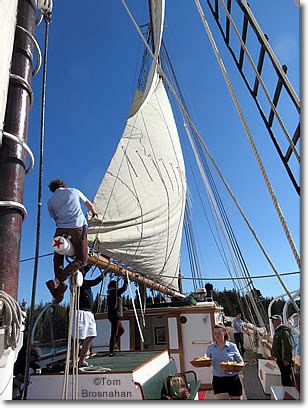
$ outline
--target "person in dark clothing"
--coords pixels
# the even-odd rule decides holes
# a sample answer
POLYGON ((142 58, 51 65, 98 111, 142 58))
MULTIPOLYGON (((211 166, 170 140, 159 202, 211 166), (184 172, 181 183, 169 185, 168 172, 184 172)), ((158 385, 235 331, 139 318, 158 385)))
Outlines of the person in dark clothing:
POLYGON ((205 287, 206 291, 206 300, 209 301, 213 301, 213 285, 209 283, 206 283, 204 287, 205 287))
MULTIPOLYGON (((24 387, 24 379, 26 364, 26 356, 27 350, 26 339, 26 335, 24 338, 24 343, 19 352, 16 360, 14 364, 14 368, 13 372, 14 378, 13 385, 16 389, 18 388, 17 394, 14 399, 19 399, 24 387)), ((31 350, 29 366, 29 376, 36 372, 36 370, 41 368, 34 360, 38 360, 41 356, 41 350, 37 347, 31 345, 31 350)))
POLYGON ((293 384, 292 380, 293 350, 293 339, 291 331, 288 327, 282 324, 282 317, 279 315, 274 315, 269 318, 273 321, 272 322, 275 330, 273 339, 272 350, 272 354, 273 358, 275 358, 281 373, 281 381, 283 386, 292 386, 293 384))
POLYGON ((236 318, 232 321, 234 335, 234 339, 238 349, 240 350, 242 356, 244 356, 245 352, 244 345, 244 334, 246 331, 244 326, 244 322, 241 318, 241 312, 237 312, 236 314, 236 318))
MULTIPOLYGON (((103 274, 98 277, 92 280, 88 280, 84 279, 81 287, 80 288, 79 309, 78 320, 78 331, 79 339, 83 341, 82 347, 80 352, 79 361, 79 367, 87 366, 86 358, 87 354, 90 349, 93 339, 97 336, 96 325, 95 320, 92 311, 94 300, 93 298, 92 287, 97 285, 103 280, 105 275, 103 274)), ((84 277, 89 270, 90 270, 91 266, 87 266, 83 268, 84 277)), ((74 327, 72 336, 74 337, 75 333, 74 327)))
POLYGON ((124 334, 124 328, 121 322, 121 318, 123 317, 123 307, 121 295, 125 292, 128 286, 128 282, 125 278, 122 288, 117 289, 117 283, 115 280, 111 280, 108 286, 107 298, 108 314, 108 318, 111 324, 111 333, 109 347, 110 357, 114 356, 114 347, 119 344, 120 337, 124 334))

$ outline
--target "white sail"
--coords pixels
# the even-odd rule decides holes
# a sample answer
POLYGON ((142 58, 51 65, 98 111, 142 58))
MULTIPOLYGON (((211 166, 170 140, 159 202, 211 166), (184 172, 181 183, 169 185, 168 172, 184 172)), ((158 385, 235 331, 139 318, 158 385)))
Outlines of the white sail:
POLYGON ((0 66, 0 147, 2 143, 2 136, 4 121, 6 107, 7 95, 9 83, 9 75, 11 66, 11 62, 17 15, 17 0, 0 0, 0 57, 1 61, 0 66))
MULTIPOLYGON (((104 254, 117 259, 137 272, 173 289, 178 290, 179 259, 186 192, 186 181, 184 163, 177 130, 169 100, 161 78, 154 71, 154 75, 150 75, 145 89, 146 97, 140 98, 137 91, 132 107, 139 105, 135 113, 130 112, 122 137, 103 180, 94 198, 94 203, 99 214, 98 219, 90 220, 88 233, 89 241, 104 254)), ((161 42, 161 32, 157 31, 161 42)), ((159 43, 155 51, 159 53, 159 43)), ((162 14, 164 8, 159 8, 162 14)))
POLYGON ((133 116, 147 100, 153 92, 157 79, 157 71, 156 69, 157 65, 156 61, 159 55, 160 50, 163 31, 163 27, 165 8, 165 0, 151 0, 150 3, 151 9, 152 31, 152 35, 154 47, 154 55, 155 57, 152 62, 151 68, 147 80, 146 85, 144 93, 137 89, 129 114, 129 117, 133 116))

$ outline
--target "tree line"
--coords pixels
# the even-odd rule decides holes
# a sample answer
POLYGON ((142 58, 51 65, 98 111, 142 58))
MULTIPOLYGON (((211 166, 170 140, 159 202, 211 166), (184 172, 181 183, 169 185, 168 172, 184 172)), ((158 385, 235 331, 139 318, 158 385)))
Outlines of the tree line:
MULTIPOLYGON (((69 304, 59 304, 57 305, 51 305, 47 312, 45 312, 37 326, 34 338, 35 344, 50 344, 52 339, 57 342, 67 339, 68 333, 69 304)), ((214 290, 212 295, 215 302, 219 305, 223 307, 226 316, 235 316, 238 311, 240 311, 244 320, 248 322, 251 321, 251 313, 255 314, 250 305, 249 295, 242 296, 235 289, 229 290, 225 289, 221 291, 214 290)), ((273 298, 263 297, 259 290, 255 290, 255 292, 251 294, 254 298, 257 304, 258 309, 262 316, 262 310, 266 322, 268 321, 267 314, 268 307, 273 298)), ((103 313, 107 308, 106 301, 106 297, 100 298, 97 293, 93 308, 94 313, 99 312, 103 313)), ((285 300, 279 299, 273 305, 272 310, 272 314, 282 314, 283 308, 285 304, 285 300)), ((34 322, 47 304, 42 302, 35 306, 34 315, 34 322)), ((163 301, 163 296, 156 296, 155 298, 151 297, 147 297, 147 305, 150 307, 153 303, 159 303, 163 301)), ((125 308, 132 309, 132 300, 127 296, 123 298, 125 308)), ((293 305, 289 305, 288 315, 292 315, 295 311, 293 305)), ((194 295, 191 293, 186 296, 191 299, 194 295)), ((136 297, 135 304, 139 306, 139 301, 136 297)))

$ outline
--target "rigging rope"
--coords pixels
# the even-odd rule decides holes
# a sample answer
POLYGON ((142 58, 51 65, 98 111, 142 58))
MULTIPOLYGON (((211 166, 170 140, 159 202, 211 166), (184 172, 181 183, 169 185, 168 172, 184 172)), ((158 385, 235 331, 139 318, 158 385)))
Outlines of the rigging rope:
POLYGON ((44 151, 45 125, 45 111, 46 93, 47 71, 48 40, 49 30, 49 25, 51 21, 51 12, 45 10, 44 14, 45 28, 44 55, 43 60, 42 90, 41 108, 40 133, 40 150, 39 167, 38 186, 37 209, 36 243, 34 267, 32 286, 31 302, 31 306, 29 310, 28 332, 27 343, 27 347, 25 367, 24 384, 25 384, 22 395, 22 399, 27 399, 27 394, 29 382, 29 370, 31 350, 31 335, 33 323, 33 316, 35 304, 36 287, 38 271, 39 250, 40 244, 41 222, 42 192, 43 167, 44 151))
POLYGON ((300 163, 300 156, 295 146, 293 141, 286 128, 270 96, 268 91, 258 70, 254 63, 252 58, 247 49, 246 45, 237 29, 233 19, 226 6, 223 0, 220 0, 229 21, 230 21, 233 28, 241 44, 241 47, 245 53, 261 86, 263 89, 267 99, 271 107, 271 109, 275 115, 287 140, 297 159, 300 163))
POLYGON ((127 269, 126 271, 126 276, 128 283, 128 285, 132 301, 133 308, 135 316, 135 320, 136 320, 140 336, 142 343, 144 343, 144 339, 142 331, 140 326, 140 322, 139 321, 137 312, 134 300, 134 298, 130 284, 130 281, 127 269))
MULTIPOLYGON (((247 304, 249 299, 257 317, 259 325, 263 325, 267 318, 266 312, 262 305, 261 314, 256 304, 254 297, 254 292, 255 288, 252 280, 246 263, 236 238, 232 227, 220 196, 203 151, 199 149, 200 151, 201 159, 205 169, 208 180, 212 190, 220 212, 222 217, 223 222, 225 226, 227 234, 229 240, 240 270, 242 276, 247 277, 247 282, 245 286, 246 287, 242 287, 241 292, 248 295, 247 302, 245 296, 244 298, 247 304)), ((249 306, 248 308, 249 312, 250 310, 249 306)))
MULTIPOLYGON (((228 238, 228 234, 227 232, 225 223, 223 222, 222 215, 217 206, 217 202, 213 195, 213 191, 210 185, 205 173, 197 150, 191 135, 190 131, 185 120, 184 126, 191 145, 200 174, 205 188, 209 198, 219 225, 221 229, 221 232, 225 240, 230 255, 232 266, 233 264, 233 269, 238 277, 238 273, 237 269, 239 265, 236 261, 234 251, 233 253, 231 243, 228 238)), ((243 293, 241 286, 241 281, 239 281, 239 286, 234 280, 233 283, 237 290, 243 293)), ((242 303, 240 298, 237 293, 238 301, 242 307, 242 303)), ((250 317, 252 321, 254 321, 252 313, 250 317)), ((246 303, 247 301, 246 296, 244 298, 246 303)), ((249 312, 250 310, 249 306, 248 308, 249 312)))
MULTIPOLYGON (((228 280, 244 280, 247 278, 243 277, 224 277, 220 278, 216 277, 207 277, 206 280, 210 281, 215 280, 219 281, 228 280)), ((257 279, 272 278, 276 277, 276 274, 273 274, 269 275, 263 275, 251 276, 251 279, 257 279)), ((280 273, 281 276, 290 276, 298 274, 300 274, 300 271, 295 271, 297 272, 290 272, 280 273)), ((181 279, 188 280, 204 280, 204 278, 194 278, 186 277, 182 276, 181 279)), ((163 277, 172 277, 168 275, 167 275, 163 275, 163 277)), ((151 276, 151 274, 148 275, 151 276)))
MULTIPOLYGON (((168 71, 171 78, 170 81, 179 96, 182 103, 186 110, 185 102, 178 83, 177 79, 167 51, 163 43, 162 49, 163 53, 163 57, 165 57, 167 64, 164 63, 164 59, 162 57, 162 62, 164 69, 164 71, 168 71)), ((184 220, 184 227, 187 243, 188 253, 191 266, 192 276, 194 277, 196 276, 194 263, 195 263, 194 250, 195 247, 193 242, 190 241, 190 234, 189 223, 186 225, 187 217, 184 220)), ((215 192, 217 190, 204 156, 202 156, 202 152, 201 150, 202 161, 205 168, 208 179, 211 186, 212 190, 215 190, 214 195, 217 202, 217 195, 219 200, 221 200, 217 191, 215 195, 215 192)), ((211 231, 219 252, 222 257, 221 252, 210 224, 203 204, 198 186, 194 177, 194 179, 199 195, 201 203, 210 227, 211 231)), ((235 239, 228 233, 229 238, 231 241, 233 249, 238 258, 238 251, 235 246, 233 242, 235 239)), ((227 259, 222 258, 231 277, 232 276, 228 263, 227 259)), ((263 324, 262 319, 260 321, 260 317, 256 306, 254 303, 254 308, 259 321, 261 325, 263 324)), ((226 257, 219 233, 217 229, 217 223, 215 223, 216 230, 225 256, 226 257)), ((242 301, 237 292, 238 302, 243 310, 242 301)), ((221 207, 223 208, 222 204, 217 206, 221 212, 221 207)), ((228 218, 222 214, 224 222, 228 218)), ((227 225, 227 232, 231 229, 232 233, 231 225, 229 228, 227 225)), ((194 289, 196 290, 196 284, 193 280, 194 289)), ((243 288, 240 289, 243 295, 245 294, 243 288)), ((213 217, 212 206, 210 205, 210 209, 213 217)), ((239 259, 240 265, 243 263, 241 259, 239 259)), ((185 120, 182 112, 182 120, 186 121, 185 120)), ((247 303, 248 301, 244 295, 245 302, 247 303)), ((233 267, 235 268, 234 261, 232 260, 233 267)), ((233 282, 234 286, 237 286, 234 280, 233 282)), ((248 280, 248 287, 251 283, 248 280)), ((192 170, 193 176, 195 172, 192 170)), ((251 316, 251 320, 253 320, 253 316, 251 316)), ((187 205, 185 211, 185 213, 187 209, 187 205)), ((203 283, 200 283, 203 287, 203 283)), ((248 299, 252 297, 250 295, 248 299)), ((201 148, 198 146, 199 150, 201 148)), ((253 302, 253 296, 252 299, 253 302)))
POLYGON ((300 257, 297 249, 287 225, 284 217, 266 172, 249 129, 241 109, 234 90, 232 86, 226 70, 213 37, 206 19, 200 4, 199 0, 195 0, 196 5, 200 15, 201 20, 204 26, 207 33, 214 52, 228 87, 230 93, 239 115, 242 124, 254 154, 263 177, 271 198, 285 233, 288 241, 297 263, 300 267, 300 257))
MULTIPOLYGON (((246 224, 250 230, 258 245, 266 259, 269 264, 276 275, 279 282, 287 294, 295 308, 299 313, 299 309, 294 301, 289 291, 281 278, 272 261, 266 251, 264 247, 247 218, 235 197, 232 191, 219 169, 202 138, 191 119, 185 108, 171 84, 170 82, 164 73, 157 59, 152 52, 145 41, 141 32, 134 18, 126 4, 125 0, 121 0, 122 3, 129 16, 132 21, 144 44, 148 49, 150 54, 157 64, 157 67, 161 76, 163 77, 177 101, 179 106, 186 118, 194 132, 197 136, 205 151, 226 188, 231 197, 241 214, 246 224)), ((295 252, 297 253, 297 249, 295 252)))
POLYGON ((145 327, 145 320, 144 311, 143 307, 140 293, 139 288, 138 284, 136 290, 138 299, 140 304, 140 310, 142 321, 143 327, 145 327))
POLYGON ((75 276, 70 277, 71 284, 70 291, 70 305, 69 318, 68 331, 67 350, 66 359, 62 389, 62 393, 61 400, 68 400, 68 393, 69 377, 70 371, 72 368, 72 378, 71 385, 72 389, 71 394, 71 400, 78 400, 78 366, 79 344, 79 329, 78 331, 79 310, 80 286, 75 287, 73 283, 75 276), (70 367, 70 360, 72 354, 72 364, 70 367), (74 336, 72 336, 74 327, 74 336))

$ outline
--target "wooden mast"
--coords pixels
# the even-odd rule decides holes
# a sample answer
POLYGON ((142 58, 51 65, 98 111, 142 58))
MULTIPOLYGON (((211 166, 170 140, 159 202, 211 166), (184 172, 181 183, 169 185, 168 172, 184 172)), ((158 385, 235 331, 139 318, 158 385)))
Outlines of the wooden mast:
POLYGON ((141 285, 144 285, 151 289, 157 290, 160 292, 173 296, 181 298, 185 298, 185 295, 173 290, 166 287, 149 279, 144 277, 137 273, 129 270, 123 267, 112 262, 107 258, 101 255, 96 254, 90 252, 88 256, 88 264, 102 268, 106 271, 113 273, 118 276, 127 277, 128 274, 129 279, 141 285))
MULTIPOLYGON (((25 215, 23 204, 24 184, 26 154, 19 144, 5 136, 0 151, 0 200, 4 205, 0 207, 0 289, 4 289, 10 295, 17 299, 21 232, 22 222, 25 215)), ((28 132, 28 122, 29 112, 33 96, 31 87, 32 77, 33 49, 33 43, 27 32, 33 35, 35 30, 36 10, 35 4, 29 0, 18 0, 17 26, 15 36, 6 109, 4 131, 16 137, 21 141, 27 144, 28 132)))

